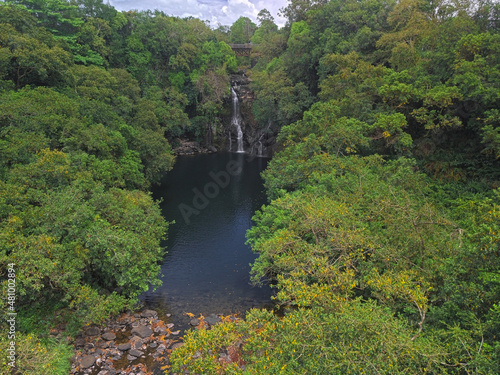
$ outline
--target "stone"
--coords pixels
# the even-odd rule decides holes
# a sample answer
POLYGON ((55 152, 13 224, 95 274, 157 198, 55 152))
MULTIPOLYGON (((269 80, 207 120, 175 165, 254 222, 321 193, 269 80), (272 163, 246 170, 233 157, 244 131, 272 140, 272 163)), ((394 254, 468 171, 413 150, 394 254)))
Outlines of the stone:
POLYGON ((103 349, 107 349, 109 346, 108 342, 104 341, 101 342, 100 343, 99 341, 98 346, 103 349))
POLYGON ((136 349, 132 349, 129 351, 129 355, 136 356, 134 357, 139 357, 143 355, 144 353, 141 351, 136 349))
POLYGON ((221 319, 217 316, 213 314, 211 314, 211 315, 205 318, 205 322, 212 326, 213 326, 218 323, 221 322, 221 319))
POLYGON ((80 363, 81 367, 84 369, 90 368, 95 362, 95 357, 92 355, 87 355, 83 357, 80 363))
POLYGON ((130 361, 133 361, 137 359, 137 357, 131 355, 127 355, 127 359, 130 361))
POLYGON ((217 151, 216 147, 215 147, 211 145, 212 146, 208 146, 208 151, 213 152, 217 152, 217 151))
POLYGON ((155 342, 152 342, 150 345, 151 348, 155 348, 159 345, 155 342))
POLYGON ((141 339, 137 337, 139 336, 134 336, 133 339, 131 339, 130 343, 132 344, 132 348, 138 349, 139 348, 143 345, 144 342, 145 341, 141 339))
POLYGON ((148 337, 153 334, 153 331, 148 327, 144 325, 140 325, 138 326, 133 328, 131 332, 133 334, 131 335, 136 335, 142 338, 144 338, 148 337))
POLYGON ((157 312, 156 311, 147 309, 148 310, 144 310, 141 314, 141 317, 145 318, 149 318, 157 316, 157 312))
POLYGON ((176 343, 171 347, 173 351, 174 350, 184 345, 184 343, 176 343))
POLYGON ((174 324, 173 323, 169 323, 168 325, 167 323, 167 328, 170 329, 174 327, 174 324))
POLYGON ((75 340, 75 344, 74 342, 75 347, 83 347, 85 344, 85 339, 83 338, 78 338, 76 339, 75 340))
POLYGON ((101 332, 99 328, 97 327, 89 327, 91 328, 87 329, 86 334, 89 336, 96 336, 100 334, 101 332))
POLYGON ((198 326, 200 323, 199 319, 194 318, 193 320, 192 318, 189 324, 192 326, 198 326))
POLYGON ((131 348, 131 344, 129 343, 123 343, 125 344, 121 344, 117 346, 118 349, 122 351, 125 351, 130 349, 131 348))
POLYGON ((122 352, 120 350, 116 349, 110 349, 107 353, 108 357, 111 356, 117 356, 115 355, 121 356, 122 352))
POLYGON ((103 333, 102 338, 107 341, 111 341, 115 339, 116 337, 116 335, 115 334, 111 332, 108 332, 104 334, 103 333))
POLYGON ((166 327, 158 326, 160 327, 157 327, 153 330, 157 333, 164 334, 167 332, 167 328, 166 327))

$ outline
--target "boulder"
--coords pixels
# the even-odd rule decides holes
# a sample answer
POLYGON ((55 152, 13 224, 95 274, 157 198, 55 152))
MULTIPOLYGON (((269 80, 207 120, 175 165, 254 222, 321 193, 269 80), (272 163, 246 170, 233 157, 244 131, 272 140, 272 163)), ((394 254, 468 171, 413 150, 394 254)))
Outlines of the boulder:
POLYGON ((98 347, 103 349, 107 349, 109 346, 108 342, 104 341, 98 343, 98 347))
POLYGON ((116 335, 115 334, 111 332, 108 332, 104 334, 103 333, 102 338, 107 341, 111 341, 115 339, 116 337, 116 335))
POLYGON ((145 318, 149 318, 154 317, 158 315, 156 311, 147 309, 148 310, 144 310, 141 314, 141 317, 145 318))
POLYGON ((200 323, 199 319, 194 318, 192 319, 191 319, 189 324, 192 326, 198 326, 200 323))
POLYGON ((131 344, 129 343, 123 343, 125 344, 121 344, 116 347, 121 351, 125 351, 130 349, 131 348, 131 344))
POLYGON ((153 334, 153 331, 148 327, 144 325, 140 325, 138 326, 133 328, 131 332, 133 334, 131 335, 136 335, 142 338, 144 338, 148 337, 153 334))
POLYGON ((136 356, 134 357, 139 357, 143 355, 144 353, 141 351, 136 349, 132 349, 129 351, 129 355, 136 356))
POLYGON ((83 357, 80 364, 83 369, 85 369, 89 368, 94 365, 95 361, 95 357, 92 355, 87 355, 83 357))
POLYGON ((211 315, 205 318, 205 322, 211 326, 213 326, 218 323, 221 322, 221 319, 217 316, 215 314, 211 314, 211 315))
POLYGON ((133 337, 130 341, 132 348, 137 349, 141 347, 143 345, 144 341, 145 340, 141 339, 137 336, 133 336, 133 337))

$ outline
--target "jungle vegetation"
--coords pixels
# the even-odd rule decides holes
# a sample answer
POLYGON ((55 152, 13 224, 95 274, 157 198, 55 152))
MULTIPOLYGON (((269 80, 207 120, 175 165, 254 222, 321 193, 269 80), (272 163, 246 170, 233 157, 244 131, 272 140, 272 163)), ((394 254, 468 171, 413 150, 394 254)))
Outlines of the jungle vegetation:
POLYGON ((252 110, 261 127, 271 121, 273 130, 279 131, 278 151, 263 174, 269 203, 254 215, 255 226, 247 232, 248 242, 259 256, 251 269, 254 282, 270 281, 276 289, 276 303, 284 309, 284 317, 268 311, 252 310, 241 323, 226 322, 213 329, 191 332, 185 339, 186 345, 172 354, 175 372, 186 368, 193 373, 264 374, 492 374, 500 373, 500 202, 499 197, 500 115, 500 8, 497 2, 410 0, 291 0, 283 12, 289 22, 279 30, 268 15, 263 14, 252 39, 258 40, 251 72, 255 99, 252 110), (219 361, 216 354, 227 349, 237 361, 219 361))
MULTIPOLYGON (((101 322, 110 316, 135 305, 138 294, 160 283, 160 266, 165 250, 160 246, 167 233, 168 225, 148 190, 173 166, 175 159, 171 146, 179 135, 200 139, 217 126, 224 99, 229 94, 229 73, 237 68, 236 58, 230 47, 217 37, 217 32, 198 19, 179 19, 160 12, 120 12, 98 0, 28 0, 0 2, 0 275, 2 283, 1 311, 7 312, 10 306, 7 297, 7 269, 15 269, 17 328, 17 372, 24 374, 68 374, 72 350, 65 337, 73 335, 83 326, 101 322)), ((0 362, 0 373, 8 373, 10 368, 5 355, 0 362)), ((1 344, 7 348, 8 337, 2 333, 1 344)), ((9 326, 2 318, 2 332, 9 326)))
MULTIPOLYGON (((220 131, 225 101, 229 93, 229 74, 246 68, 255 97, 252 109, 257 126, 279 134, 276 153, 263 175, 268 201, 255 215, 247 240, 258 256, 251 273, 256 284, 269 280, 276 289, 276 303, 284 309, 283 317, 266 310, 251 310, 241 323, 225 322, 210 330, 199 330, 185 335, 185 345, 172 354, 173 370, 207 374, 231 373, 266 374, 500 374, 500 193, 500 7, 495 1, 393 0, 291 0, 282 11, 288 23, 279 29, 268 11, 260 11, 257 23, 242 17, 230 27, 211 28, 197 18, 179 19, 158 11, 120 12, 98 0, 19 0, 0 3, 0 279, 6 286, 8 264, 16 263, 18 364, 20 373, 68 373, 71 348, 66 340, 50 336, 51 328, 62 327, 67 336, 133 305, 141 292, 159 282, 159 263, 165 251, 159 244, 169 228, 148 190, 175 164, 172 148, 179 137, 203 140, 220 131), (251 58, 236 58, 228 43, 255 43, 251 58), (218 361, 218 352, 234 347, 245 366, 218 361)), ((9 300, 2 298, 0 308, 6 312, 9 300)))

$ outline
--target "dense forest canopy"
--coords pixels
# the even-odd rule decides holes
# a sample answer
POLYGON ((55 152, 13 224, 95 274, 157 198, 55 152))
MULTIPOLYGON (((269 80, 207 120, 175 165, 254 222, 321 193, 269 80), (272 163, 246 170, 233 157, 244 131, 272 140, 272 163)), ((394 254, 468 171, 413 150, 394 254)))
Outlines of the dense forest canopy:
POLYGON ((405 0, 319 1, 291 0, 283 11, 289 22, 280 31, 263 20, 253 37, 259 41, 253 50, 252 85, 255 96, 253 111, 256 120, 263 128, 269 121, 279 134, 278 151, 263 174, 269 201, 254 217, 255 225, 247 234, 249 243, 259 256, 252 268, 254 281, 271 280, 277 291, 276 300, 285 310, 284 318, 265 311, 250 311, 244 323, 225 323, 214 330, 193 332, 186 339, 186 345, 174 354, 175 370, 187 369, 196 373, 383 374, 496 374, 500 372, 500 333, 499 164, 500 6, 495 2, 405 0), (210 353, 235 347, 246 364, 213 360, 210 353))
MULTIPOLYGON (((71 349, 66 342, 46 339, 48 330, 62 323, 70 335, 86 324, 97 323, 135 303, 138 294, 159 282, 159 263, 165 251, 159 244, 169 228, 148 191, 176 162, 171 149, 181 137, 206 142, 221 136, 230 87, 230 74, 245 71, 251 80, 253 121, 260 130, 278 135, 277 152, 263 175, 269 202, 254 217, 255 225, 247 234, 249 243, 259 256, 251 272, 256 283, 269 279, 277 289, 276 302, 286 310, 283 318, 267 311, 250 311, 243 323, 224 323, 211 330, 187 334, 184 346, 173 353, 173 369, 202 373, 271 373, 500 374, 500 200, 500 5, 494 1, 370 0, 291 0, 282 12, 289 22, 280 30, 269 12, 263 9, 255 22, 243 16, 231 26, 212 29, 199 19, 171 17, 160 11, 120 12, 98 0, 27 0, 0 2, 0 278, 6 286, 8 264, 16 263, 18 368, 21 373, 67 373, 71 349), (229 346, 237 347, 247 367, 219 361, 211 355, 229 346), (236 57, 228 43, 253 43, 251 57, 236 57)), ((7 299, 2 297, 0 307, 6 312, 7 299)), ((0 362, 1 371, 8 371, 7 364, 0 362)))
MULTIPOLYGON (((100 1, 29 0, 0 2, 0 258, 2 283, 7 283, 7 265, 15 263, 18 319, 18 370, 23 373, 67 373, 71 351, 67 344, 44 340, 49 329, 59 324, 66 325, 68 333, 76 333, 82 325, 101 322, 112 314, 132 306, 141 292, 160 282, 159 264, 165 254, 159 243, 167 233, 168 225, 148 191, 173 165, 175 160, 171 145, 180 136, 203 139, 209 129, 216 130, 225 97, 229 96, 229 73, 237 68, 236 58, 230 47, 217 37, 218 33, 198 19, 179 19, 160 12, 119 12, 100 1), (33 361, 32 350, 41 346, 50 353, 37 352, 33 361)), ((6 312, 7 299, 2 298, 0 305, 6 312)), ((2 373, 10 368, 2 361, 2 373)))

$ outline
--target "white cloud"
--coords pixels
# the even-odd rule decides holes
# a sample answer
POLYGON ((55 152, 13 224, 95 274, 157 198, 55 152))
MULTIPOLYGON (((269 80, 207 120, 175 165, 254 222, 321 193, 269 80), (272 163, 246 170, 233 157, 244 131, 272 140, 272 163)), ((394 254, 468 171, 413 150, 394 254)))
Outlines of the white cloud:
POLYGON ((265 8, 271 12, 279 26, 283 26, 286 21, 282 18, 278 17, 278 10, 286 5, 287 0, 266 1, 258 0, 146 0, 138 2, 133 0, 110 0, 110 4, 120 11, 125 11, 134 9, 141 10, 159 10, 169 15, 181 17, 196 17, 210 22, 212 26, 217 26, 217 22, 223 25, 231 25, 240 17, 248 17, 257 23, 257 15, 260 10, 265 8))

